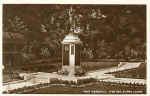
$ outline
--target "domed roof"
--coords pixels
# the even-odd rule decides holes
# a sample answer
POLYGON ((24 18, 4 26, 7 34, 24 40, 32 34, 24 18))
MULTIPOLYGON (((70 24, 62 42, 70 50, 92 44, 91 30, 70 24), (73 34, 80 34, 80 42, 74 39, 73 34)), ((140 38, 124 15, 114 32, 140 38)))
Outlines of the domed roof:
POLYGON ((62 44, 74 43, 77 44, 82 43, 80 40, 80 39, 77 34, 69 33, 71 34, 66 35, 66 36, 62 42, 62 44))

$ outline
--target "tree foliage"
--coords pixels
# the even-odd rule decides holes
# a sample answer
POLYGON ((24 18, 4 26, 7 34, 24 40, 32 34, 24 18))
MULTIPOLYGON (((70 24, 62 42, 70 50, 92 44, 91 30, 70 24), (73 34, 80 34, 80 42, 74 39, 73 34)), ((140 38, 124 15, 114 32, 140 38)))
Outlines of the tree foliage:
POLYGON ((130 57, 135 58, 145 58, 146 50, 146 6, 142 5, 4 5, 4 18, 3 24, 4 24, 3 28, 4 32, 17 32, 25 35, 25 39, 28 43, 28 46, 33 46, 32 51, 37 50, 41 50, 42 52, 38 54, 48 53, 52 55, 43 55, 46 56, 61 56, 61 42, 66 34, 70 33, 70 27, 68 11, 71 6, 72 6, 74 15, 73 18, 79 31, 80 31, 79 36, 83 42, 82 51, 83 56, 91 58, 126 58, 130 57), (32 42, 37 42, 37 46, 32 45, 32 42))

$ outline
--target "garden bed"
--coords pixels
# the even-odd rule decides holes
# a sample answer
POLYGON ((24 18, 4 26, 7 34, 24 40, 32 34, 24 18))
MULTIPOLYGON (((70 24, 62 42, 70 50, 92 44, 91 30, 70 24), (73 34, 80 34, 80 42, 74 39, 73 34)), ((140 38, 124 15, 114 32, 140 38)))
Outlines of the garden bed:
MULTIPOLYGON (((36 85, 28 87, 21 88, 14 90, 13 90, 8 93, 25 94, 145 94, 146 92, 146 85, 127 84, 123 83, 123 84, 114 83, 110 82, 105 82, 102 81, 98 82, 92 82, 84 84, 84 83, 80 85, 64 84, 54 84, 48 83, 36 85)), ((3 92, 6 93, 8 92, 3 92)))

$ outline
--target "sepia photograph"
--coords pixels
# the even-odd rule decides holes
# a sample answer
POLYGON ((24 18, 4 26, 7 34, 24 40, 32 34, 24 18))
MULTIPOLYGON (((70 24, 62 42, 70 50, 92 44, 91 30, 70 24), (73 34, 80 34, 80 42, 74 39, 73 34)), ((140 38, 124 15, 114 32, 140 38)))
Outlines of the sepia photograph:
POLYGON ((147 82, 146 74, 147 58, 146 49, 147 45, 146 36, 146 5, 142 5, 104 4, 3 4, 3 30, 2 34, 3 40, 2 49, 3 65, 2 72, 3 76, 2 80, 3 94, 146 94, 147 87, 146 80, 147 82))

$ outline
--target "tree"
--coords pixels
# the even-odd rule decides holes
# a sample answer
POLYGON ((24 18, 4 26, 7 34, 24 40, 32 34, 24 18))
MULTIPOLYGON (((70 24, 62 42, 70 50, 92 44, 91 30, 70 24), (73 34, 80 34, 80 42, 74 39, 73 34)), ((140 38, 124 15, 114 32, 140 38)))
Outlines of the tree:
MULTIPOLYGON (((122 6, 116 5, 111 6, 109 5, 57 5, 53 4, 54 5, 4 5, 4 31, 17 32, 22 32, 24 35, 28 45, 35 40, 36 40, 41 47, 44 43, 47 50, 47 47, 52 55, 52 53, 57 57, 61 56, 61 42, 65 36, 65 35, 69 33, 71 25, 69 19, 68 11, 70 8, 72 6, 73 11, 73 15, 72 17, 75 23, 75 29, 79 35, 83 43, 82 49, 86 48, 86 52, 89 48, 94 57, 103 55, 105 57, 119 58, 119 54, 121 58, 125 58, 125 53, 128 57, 130 53, 145 54, 146 50, 142 47, 144 43, 146 44, 146 7, 141 5, 132 6, 128 5, 120 5, 122 6), (24 12, 24 14, 21 13, 24 12), (104 45, 102 43, 103 41, 104 45)), ((32 48, 35 50, 37 48, 32 48)), ((33 46, 35 45, 30 44, 33 46)), ((80 50, 83 51, 85 50, 80 50)))
POLYGON ((7 22, 8 25, 4 25, 7 27, 4 27, 4 32, 15 32, 23 34, 26 32, 30 31, 29 30, 27 26, 24 22, 19 16, 16 16, 12 18, 8 18, 8 22, 7 20, 8 24, 7 22))

